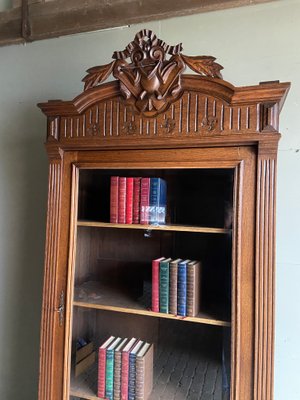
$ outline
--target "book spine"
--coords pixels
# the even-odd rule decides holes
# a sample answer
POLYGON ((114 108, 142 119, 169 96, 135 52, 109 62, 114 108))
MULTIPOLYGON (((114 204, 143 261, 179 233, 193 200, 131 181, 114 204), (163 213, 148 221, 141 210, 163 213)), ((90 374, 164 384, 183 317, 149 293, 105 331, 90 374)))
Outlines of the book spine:
POLYGON ((119 177, 119 183, 118 202, 118 223, 123 224, 127 223, 126 222, 126 188, 127 178, 125 177, 119 177))
POLYGON ((120 351, 115 351, 114 360, 114 375, 113 394, 113 399, 116 400, 120 400, 121 398, 121 357, 122 355, 120 351))
POLYGON ((179 263, 178 266, 178 284, 177 313, 180 316, 186 316, 186 304, 187 284, 187 267, 186 263, 179 263))
POLYGON ((128 390, 128 400, 135 400, 135 394, 136 374, 136 354, 130 354, 129 357, 129 371, 128 390))
POLYGON ((149 224, 153 224, 157 222, 157 208, 159 204, 159 195, 160 179, 158 178, 150 178, 150 184, 149 205, 149 224))
POLYGON ((150 185, 150 178, 142 178, 141 181, 141 190, 140 211, 140 223, 143 224, 149 224, 149 205, 150 185))
POLYGON ((140 202, 141 182, 141 178, 137 177, 135 178, 133 178, 133 223, 135 224, 139 224, 140 222, 140 202))
POLYGON ((177 283, 178 268, 178 264, 176 263, 172 263, 171 261, 170 266, 170 276, 169 297, 169 310, 170 314, 177 315, 177 287, 178 281, 177 283))
POLYGON ((198 263, 190 265, 188 263, 187 270, 187 316, 194 317, 198 315, 200 302, 199 303, 200 289, 200 283, 199 279, 200 275, 200 270, 199 272, 200 264, 198 263))
POLYGON ((119 182, 119 177, 117 176, 113 176, 111 177, 110 190, 110 223, 118 223, 118 202, 119 182))
POLYGON ((113 385, 114 365, 114 350, 107 350, 106 355, 106 384, 105 395, 108 400, 113 400, 113 385))
POLYGON ((133 178, 131 177, 127 177, 126 180, 126 224, 132 224, 133 222, 133 178))
POLYGON ((160 224, 165 224, 166 222, 166 218, 167 198, 167 185, 165 180, 161 179, 160 178, 159 195, 159 199, 158 206, 156 211, 156 215, 157 223, 160 224))
POLYGON ((128 400, 128 389, 129 369, 129 353, 125 352, 123 354, 122 352, 122 357, 121 376, 121 400, 128 400))
POLYGON ((106 372, 106 349, 99 349, 98 366, 98 397, 103 398, 105 397, 105 392, 106 372))
POLYGON ((150 183, 150 189, 149 212, 149 220, 150 224, 165 224, 166 216, 166 183, 164 179, 158 178, 151 178, 150 183))
POLYGON ((159 274, 159 270, 160 266, 159 265, 159 261, 155 260, 153 260, 152 263, 152 311, 154 312, 158 312, 160 311, 159 306, 159 280, 160 282, 159 274))
POLYGON ((136 360, 136 396, 135 400, 147 400, 152 390, 153 386, 153 343, 143 357, 137 355, 136 360))
POLYGON ((144 399, 145 389, 145 359, 143 358, 137 357, 136 360, 136 387, 135 400, 146 400, 144 399))
POLYGON ((160 275, 159 296, 159 306, 160 312, 164 313, 168 313, 169 311, 169 262, 162 261, 161 263, 160 261, 160 275))

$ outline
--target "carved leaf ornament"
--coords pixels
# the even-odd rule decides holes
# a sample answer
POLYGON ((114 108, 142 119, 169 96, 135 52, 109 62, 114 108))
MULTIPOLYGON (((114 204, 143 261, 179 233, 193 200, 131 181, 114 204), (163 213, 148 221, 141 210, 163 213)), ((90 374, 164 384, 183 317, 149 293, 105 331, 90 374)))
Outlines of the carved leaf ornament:
POLYGON ((94 67, 88 70, 86 75, 83 80, 85 84, 85 90, 96 87, 108 78, 110 74, 120 81, 120 90, 128 105, 129 104, 138 112, 150 117, 159 114, 168 108, 170 104, 178 99, 182 93, 181 78, 181 74, 187 66, 200 75, 218 78, 222 78, 220 71, 224 68, 215 62, 215 58, 210 56, 200 56, 192 57, 181 54, 182 48, 182 43, 175 46, 169 46, 163 41, 157 38, 155 34, 150 30, 144 29, 137 34, 132 42, 128 44, 124 51, 116 51, 112 56, 114 60, 109 64, 94 67), (169 55, 169 59, 165 58, 169 55), (130 59, 130 62, 125 60, 130 59))

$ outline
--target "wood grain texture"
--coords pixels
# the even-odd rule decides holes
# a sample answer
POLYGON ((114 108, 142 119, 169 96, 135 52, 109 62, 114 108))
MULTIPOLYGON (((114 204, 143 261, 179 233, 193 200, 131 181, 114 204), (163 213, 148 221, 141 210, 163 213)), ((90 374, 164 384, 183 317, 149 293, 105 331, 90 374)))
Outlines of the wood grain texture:
MULTIPOLYGON (((73 305, 79 307, 90 309, 96 309, 100 310, 113 311, 121 313, 140 315, 148 316, 152 317, 169 319, 174 320, 181 320, 186 322, 190 322, 215 326, 231 327, 231 323, 222 319, 218 319, 205 313, 201 313, 196 317, 184 317, 184 318, 170 314, 158 313, 142 309, 137 308, 137 306, 126 302, 126 298, 121 298, 121 301, 125 301, 123 306, 115 306, 103 304, 99 304, 87 303, 79 301, 74 301, 73 305)), ((111 303, 112 298, 108 298, 108 303, 111 303)))
POLYGON ((144 29, 137 33, 133 41, 129 43, 123 51, 115 51, 113 55, 114 61, 105 65, 90 68, 87 75, 82 79, 85 83, 84 90, 99 86, 102 83, 112 74, 120 83, 120 89, 122 96, 126 99, 126 103, 131 106, 132 110, 146 117, 152 117, 161 113, 165 110, 181 96, 182 92, 181 76, 186 67, 188 67, 201 76, 208 76, 214 78, 223 78, 220 72, 223 67, 215 62, 215 58, 211 56, 187 56, 182 53, 182 43, 172 46, 168 45, 156 36, 151 30, 144 29), (130 62, 126 60, 130 58, 130 62))
MULTIPOLYGON (((88 333, 92 328, 107 333, 110 326, 101 326, 104 313, 114 315, 106 320, 114 329, 135 329, 136 318, 145 319, 140 328, 146 331, 149 321, 158 322, 159 316, 128 304, 126 308, 110 300, 106 303, 77 302, 73 304, 74 282, 81 286, 89 272, 98 274, 99 279, 119 273, 117 264, 120 260, 135 261, 135 249, 141 256, 141 260, 146 262, 150 253, 169 251, 172 231, 179 235, 196 235, 200 228, 201 235, 226 232, 208 230, 204 227, 172 226, 154 228, 153 236, 165 237, 156 241, 150 246, 133 247, 144 226, 132 225, 124 241, 127 225, 117 226, 101 223, 77 221, 78 182, 80 169, 148 170, 179 169, 232 169, 234 174, 231 279, 231 400, 273 400, 274 304, 275 213, 276 157, 279 138, 279 114, 289 89, 290 83, 268 82, 257 85, 237 88, 219 78, 192 76, 181 76, 182 94, 175 93, 170 105, 154 116, 146 117, 126 102, 118 81, 87 89, 72 101, 54 101, 38 105, 48 118, 48 133, 46 147, 50 160, 49 193, 43 311, 42 323, 39 400, 68 400, 70 393, 71 347, 76 335, 88 333), (66 324, 61 328, 56 311, 62 289, 66 291, 66 324), (78 258, 79 275, 75 277, 76 245, 78 258), (123 328, 119 322, 127 320, 123 328), (91 234, 82 234, 85 229, 91 234), (76 239, 81 240, 77 247, 76 239)), ((228 323, 229 319, 208 318, 201 320, 202 316, 188 326, 204 326, 205 321, 214 324, 228 323)), ((171 324, 176 321, 163 319, 171 324)), ((149 94, 154 90, 150 84, 149 94)), ((218 234, 213 240, 223 237, 218 234)))
MULTIPOLYGON (((219 99, 233 106, 238 106, 265 103, 279 103, 279 110, 280 110, 290 87, 290 83, 281 83, 277 82, 252 86, 236 87, 222 79, 206 77, 201 77, 186 74, 182 76, 182 86, 184 91, 194 91, 201 95, 208 95, 214 98, 219 99)), ((113 81, 83 92, 72 101, 53 100, 46 103, 37 104, 47 116, 66 116, 79 115, 93 105, 106 100, 110 100, 121 95, 119 81, 113 81)))
POLYGON ((54 385, 52 371, 52 367, 54 363, 55 342, 55 320, 57 317, 55 310, 58 305, 58 300, 56 297, 56 279, 58 258, 59 246, 60 203, 61 197, 61 163, 59 161, 50 163, 49 170, 48 207, 46 244, 45 259, 45 268, 44 283, 43 300, 41 330, 40 365, 39 399, 48 400, 53 399, 53 391, 54 385))
MULTIPOLYGON (((66 281, 66 296, 65 319, 65 335, 63 343, 64 353, 64 359, 62 363, 63 369, 63 374, 62 379, 63 383, 62 392, 64 393, 57 392, 57 396, 68 399, 69 397, 69 380, 71 368, 72 336, 73 310, 71 298, 72 299, 74 295, 74 280, 75 268, 74 268, 77 250, 76 246, 77 228, 76 222, 77 216, 78 200, 77 202, 78 194, 78 183, 79 177, 78 170, 74 165, 70 165, 70 161, 66 156, 68 175, 64 178, 70 191, 68 194, 71 198, 71 202, 68 212, 68 219, 70 222, 70 228, 64 231, 68 233, 68 241, 66 242, 67 250, 67 258, 64 265, 62 265, 63 269, 63 273, 61 273, 66 281)), ((71 156, 70 160, 73 160, 72 154, 71 156)))
MULTIPOLYGON (((99 138, 116 138, 121 136, 142 137, 192 137, 198 137, 216 136, 245 133, 260 133, 260 113, 255 105, 239 107, 240 106, 231 107, 224 102, 209 96, 202 96, 196 92, 189 92, 184 94, 178 102, 170 106, 169 110, 154 118, 146 118, 134 112, 129 106, 125 106, 120 98, 98 103, 82 115, 77 117, 61 117, 59 129, 61 141, 68 141, 74 139, 90 137, 99 138)), ((56 123, 51 121, 52 125, 49 131, 49 136, 56 138, 54 128, 56 123)))
POLYGON ((257 213, 256 230, 257 234, 256 253, 256 289, 255 336, 255 345, 256 349, 255 358, 255 377, 254 400, 271 400, 273 396, 274 342, 274 325, 275 303, 274 299, 275 285, 275 196, 276 174, 276 157, 268 157, 261 155, 258 160, 257 213))
POLYGON ((215 313, 202 311, 195 317, 182 317, 170 314, 160 313, 148 310, 142 301, 134 300, 128 293, 124 293, 120 288, 110 288, 109 290, 103 285, 93 281, 91 282, 86 282, 75 289, 75 297, 73 303, 74 306, 89 309, 95 309, 111 311, 130 314, 145 315, 150 317, 163 318, 210 325, 230 327, 231 323, 221 318, 222 314, 222 310, 216 310, 215 313))
MULTIPOLYGON (((173 17, 242 6, 270 2, 275 0, 190 0, 184 2, 180 0, 170 0, 162 2, 158 0, 107 0, 103 3, 96 0, 52 0, 48 1, 28 0, 29 6, 29 18, 28 23, 30 27, 30 35, 26 35, 22 38, 21 31, 22 21, 20 9, 19 7, 0 13, 0 45, 4 45, 44 39, 53 37, 129 25, 149 21, 164 19, 173 17)), ((20 6, 22 1, 18 0, 20 6)))
POLYGON ((152 231, 150 230, 161 231, 189 232, 207 233, 216 234, 227 234, 231 232, 231 229, 222 228, 200 227, 193 226, 173 225, 152 225, 130 224, 115 224, 102 222, 86 221, 78 221, 78 226, 94 227, 99 228, 104 228, 127 229, 134 229, 152 231))
POLYGON ((237 145, 241 142, 252 144, 261 141, 268 141, 272 135, 279 137, 278 130, 278 122, 279 114, 290 85, 286 83, 276 83, 262 84, 255 86, 236 88, 229 83, 217 78, 191 76, 185 75, 182 79, 183 95, 165 111, 154 117, 145 117, 141 114, 135 112, 122 98, 117 81, 87 90, 70 102, 54 101, 38 105, 48 117, 48 138, 49 150, 56 154, 59 148, 66 150, 78 148, 92 149, 111 148, 117 146, 121 148, 148 147, 200 146, 237 145))

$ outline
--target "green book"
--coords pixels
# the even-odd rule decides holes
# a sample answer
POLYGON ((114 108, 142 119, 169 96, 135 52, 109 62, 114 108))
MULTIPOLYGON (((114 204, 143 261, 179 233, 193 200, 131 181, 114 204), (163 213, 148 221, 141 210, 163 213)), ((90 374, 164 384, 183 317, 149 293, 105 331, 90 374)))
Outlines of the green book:
POLYGON ((112 400, 113 400, 113 392, 114 372, 114 353, 115 349, 119 343, 122 339, 123 338, 117 337, 107 349, 106 354, 106 380, 105 395, 107 399, 112 400))
POLYGON ((165 313, 169 313, 169 285, 170 279, 169 266, 171 259, 171 257, 160 262, 159 286, 159 308, 160 312, 165 313))

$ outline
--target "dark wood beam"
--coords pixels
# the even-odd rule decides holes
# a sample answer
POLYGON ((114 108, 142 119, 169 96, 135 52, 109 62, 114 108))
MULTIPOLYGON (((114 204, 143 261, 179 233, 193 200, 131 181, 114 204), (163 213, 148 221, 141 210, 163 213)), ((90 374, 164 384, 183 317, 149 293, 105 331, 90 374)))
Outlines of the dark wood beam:
POLYGON ((106 0, 105 2, 97 0, 53 0, 44 2, 28 3, 27 19, 24 23, 24 13, 21 7, 0 13, 0 45, 37 40, 90 31, 116 27, 174 17, 249 5, 269 2, 277 0, 166 0, 106 0), (24 36, 24 24, 27 26, 27 34, 24 36))

